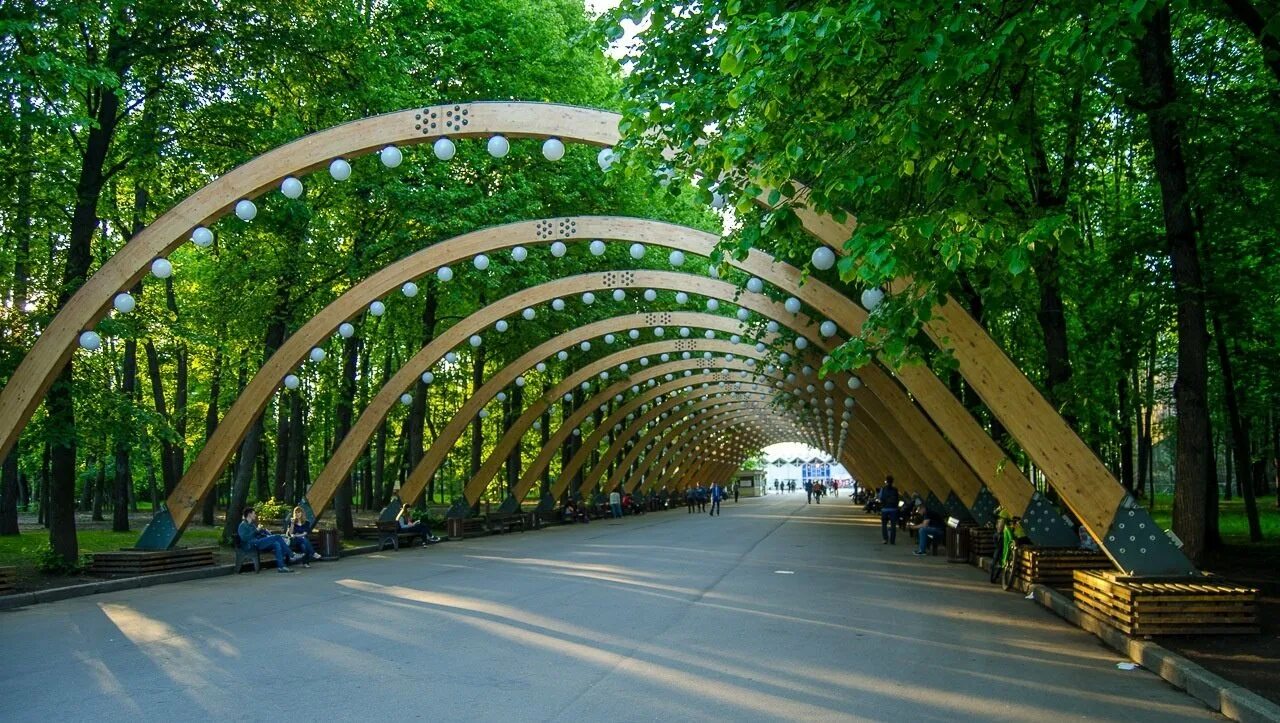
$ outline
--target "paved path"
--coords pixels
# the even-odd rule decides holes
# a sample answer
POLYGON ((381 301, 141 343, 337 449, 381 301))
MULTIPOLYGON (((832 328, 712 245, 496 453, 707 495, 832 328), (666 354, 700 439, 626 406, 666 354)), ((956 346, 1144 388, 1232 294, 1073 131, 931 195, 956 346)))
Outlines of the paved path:
POLYGON ((729 502, 719 519, 672 512, 354 558, 287 576, 266 572, 90 597, 0 614, 0 720, 281 719, 574 720, 673 720, 858 719, 912 721, 1090 719, 1167 721, 1216 718, 1201 704, 1145 671, 1119 672, 1115 653, 1016 594, 1000 592, 970 566, 947 564, 942 557, 914 558, 908 545, 881 546, 876 523, 846 503, 808 506, 801 495, 729 502))

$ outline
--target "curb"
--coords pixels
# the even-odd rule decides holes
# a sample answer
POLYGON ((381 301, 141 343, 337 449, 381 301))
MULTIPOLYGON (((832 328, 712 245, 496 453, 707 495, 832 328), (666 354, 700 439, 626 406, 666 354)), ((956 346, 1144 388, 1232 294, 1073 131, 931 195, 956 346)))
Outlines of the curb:
POLYGON ((1166 649, 1152 641, 1135 639, 1089 615, 1080 611, 1074 603, 1057 591, 1042 585, 1034 585, 1030 591, 1036 602, 1071 623, 1095 635, 1109 646, 1143 667, 1155 673, 1172 685, 1183 690, 1226 717, 1244 723, 1275 723, 1280 720, 1280 706, 1246 688, 1213 673, 1184 657, 1166 649))
MULTIPOLYGON (((159 585, 231 575, 235 573, 233 563, 207 567, 98 581, 36 591, 0 596, 0 611, 27 607, 32 605, 124 590, 143 588, 159 585)), ((378 545, 366 545, 342 550, 342 557, 379 552, 378 545)))

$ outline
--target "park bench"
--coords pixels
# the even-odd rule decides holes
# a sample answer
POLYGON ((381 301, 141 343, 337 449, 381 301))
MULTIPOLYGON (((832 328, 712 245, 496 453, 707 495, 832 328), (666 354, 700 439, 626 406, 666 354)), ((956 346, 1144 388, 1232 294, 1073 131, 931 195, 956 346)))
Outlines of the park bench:
POLYGON ((0 567, 0 595, 13 593, 16 585, 16 567, 10 566, 0 567))
POLYGON ((500 533, 504 534, 513 530, 517 529, 521 532, 525 531, 527 522, 525 516, 521 513, 517 512, 511 513, 495 513, 485 515, 485 523, 489 532, 500 533))
POLYGON ((268 563, 274 563, 275 555, 272 550, 260 550, 256 549, 244 550, 242 546, 242 540, 238 534, 232 534, 232 542, 235 553, 234 565, 236 574, 243 572, 243 568, 246 563, 252 563, 254 573, 259 573, 262 566, 262 556, 266 554, 268 563))
POLYGON ((447 521, 447 530, 449 539, 454 540, 485 535, 489 532, 486 520, 481 517, 468 517, 464 518, 452 518, 447 521))

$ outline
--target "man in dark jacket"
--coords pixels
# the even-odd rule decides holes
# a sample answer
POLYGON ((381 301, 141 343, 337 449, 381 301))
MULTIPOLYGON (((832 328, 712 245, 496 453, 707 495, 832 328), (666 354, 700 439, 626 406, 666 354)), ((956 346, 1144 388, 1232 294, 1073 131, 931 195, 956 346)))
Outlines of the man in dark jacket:
POLYGON ((896 535, 899 511, 899 495, 894 483, 894 478, 890 475, 886 477, 885 482, 878 495, 881 506, 881 515, 883 544, 896 544, 896 535))
POLYGON ((912 525, 912 529, 917 531, 918 537, 918 548, 913 554, 920 556, 925 555, 928 541, 934 539, 942 539, 945 531, 944 522, 942 515, 924 506, 922 510, 922 518, 920 524, 912 525))
POLYGON ((258 551, 274 551, 278 572, 285 573, 295 572, 288 567, 286 562, 297 562, 302 559, 301 555, 292 555, 288 545, 283 536, 270 533, 258 526, 256 511, 251 507, 246 507, 242 513, 242 521, 239 525, 237 531, 242 549, 247 552, 258 551))

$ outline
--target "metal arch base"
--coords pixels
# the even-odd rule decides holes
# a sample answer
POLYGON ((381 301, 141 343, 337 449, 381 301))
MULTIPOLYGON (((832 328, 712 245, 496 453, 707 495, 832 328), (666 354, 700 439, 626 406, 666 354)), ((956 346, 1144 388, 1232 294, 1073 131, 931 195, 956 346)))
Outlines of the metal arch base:
POLYGON ((153 516, 135 545, 136 549, 158 551, 172 549, 180 538, 181 532, 167 507, 162 506, 153 516))
POLYGON ((1058 505, 1037 490, 1032 496, 1031 502, 1022 514, 1022 528, 1035 545, 1048 547, 1078 547, 1079 540, 1071 521, 1058 505))

